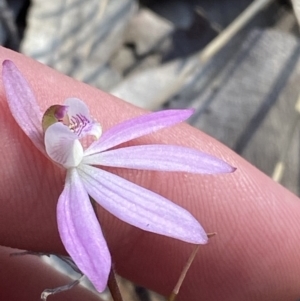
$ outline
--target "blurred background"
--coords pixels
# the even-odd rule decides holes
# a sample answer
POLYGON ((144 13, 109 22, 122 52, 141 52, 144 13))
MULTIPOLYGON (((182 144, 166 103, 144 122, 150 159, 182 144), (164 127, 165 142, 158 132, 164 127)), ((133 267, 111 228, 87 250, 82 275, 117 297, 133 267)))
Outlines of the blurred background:
MULTIPOLYGON (((150 110, 193 107, 197 111, 188 122, 224 143, 271 177, 298 195, 300 194, 300 131, 299 116, 300 68, 299 57, 300 53, 299 30, 297 18, 300 1, 257 0, 70 0, 0 0, 0 44, 23 53, 63 73, 113 94, 137 106, 150 110)), ((121 280, 125 294, 130 294, 130 300, 159 301, 159 296, 121 280)), ((108 293, 105 298, 109 300, 108 293)))

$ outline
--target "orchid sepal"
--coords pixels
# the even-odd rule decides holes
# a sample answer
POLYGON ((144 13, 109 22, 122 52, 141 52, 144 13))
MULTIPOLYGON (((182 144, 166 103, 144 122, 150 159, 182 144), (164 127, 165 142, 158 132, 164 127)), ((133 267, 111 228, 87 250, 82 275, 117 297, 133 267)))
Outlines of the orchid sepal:
POLYGON ((115 167, 146 170, 180 172, 185 172, 199 174, 210 174, 229 173, 235 170, 232 166, 220 159, 210 155, 187 147, 172 145, 158 145, 152 144, 150 145, 142 145, 132 146, 110 150, 99 153, 89 155, 84 157, 82 162, 85 164, 106 166, 115 167))
POLYGON ((57 208, 57 218, 59 233, 63 243, 66 249, 78 267, 90 280, 98 291, 103 291, 106 287, 111 265, 111 257, 99 223, 94 213, 93 208, 88 195, 77 172, 76 168, 70 168, 67 173, 65 186, 63 191, 59 198, 57 208))
POLYGON ((98 204, 117 217, 127 223, 149 232, 151 232, 175 238, 189 243, 198 244, 206 244, 208 239, 205 231, 196 219, 186 210, 163 197, 153 192, 106 171, 89 165, 82 164, 78 166, 78 172, 88 193, 98 204))

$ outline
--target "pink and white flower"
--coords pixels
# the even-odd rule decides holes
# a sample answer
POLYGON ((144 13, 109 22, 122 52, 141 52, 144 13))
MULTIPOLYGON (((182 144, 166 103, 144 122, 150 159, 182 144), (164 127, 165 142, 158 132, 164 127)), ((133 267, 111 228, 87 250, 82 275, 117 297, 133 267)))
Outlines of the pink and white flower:
POLYGON ((66 177, 65 186, 59 198, 57 208, 57 220, 60 237, 67 251, 81 271, 85 274, 100 292, 105 289, 111 265, 111 257, 90 200, 90 196, 101 206, 121 220, 144 230, 171 237, 194 244, 205 244, 207 240, 207 235, 199 223, 189 212, 161 196, 102 169, 101 166, 108 166, 135 169, 184 172, 206 174, 229 173, 236 169, 219 159, 193 149, 174 145, 138 145, 126 147, 114 148, 123 143, 183 121, 190 117, 194 110, 169 110, 146 114, 121 123, 113 127, 101 135, 101 126, 92 120, 87 107, 84 102, 76 98, 68 98, 63 105, 54 105, 44 116, 44 132, 42 125, 43 115, 40 110, 30 86, 13 62, 6 60, 3 64, 3 81, 10 110, 15 120, 38 149, 55 162, 66 168, 66 177), (87 135, 95 136, 97 139, 85 150, 79 140, 87 135), (48 117, 52 118, 49 123, 48 117))

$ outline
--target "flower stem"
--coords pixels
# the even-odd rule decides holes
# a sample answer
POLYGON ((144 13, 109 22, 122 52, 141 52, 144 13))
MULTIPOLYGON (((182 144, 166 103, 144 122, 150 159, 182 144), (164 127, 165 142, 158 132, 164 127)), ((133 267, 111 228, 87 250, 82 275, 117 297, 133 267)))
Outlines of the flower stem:
MULTIPOLYGON (((167 301, 175 301, 183 282, 190 267, 199 249, 200 245, 197 245, 195 249, 193 251, 183 269, 181 273, 177 283, 167 301)), ((210 238, 218 234, 215 232, 211 232, 213 233, 207 233, 207 237, 210 238)))
POLYGON ((114 301, 123 301, 123 299, 117 282, 116 275, 112 267, 111 269, 108 280, 108 287, 110 291, 112 297, 114 301))
POLYGON ((179 292, 180 289, 188 271, 199 249, 200 245, 197 245, 195 249, 193 251, 183 269, 181 273, 177 283, 172 292, 170 296, 167 300, 170 301, 174 301, 179 292))

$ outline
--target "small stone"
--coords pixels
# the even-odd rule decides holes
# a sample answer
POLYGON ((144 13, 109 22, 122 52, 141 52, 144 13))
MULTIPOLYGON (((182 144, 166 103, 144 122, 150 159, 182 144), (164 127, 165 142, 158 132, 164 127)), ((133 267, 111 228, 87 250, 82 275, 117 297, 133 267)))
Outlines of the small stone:
POLYGON ((130 21, 128 29, 126 33, 125 42, 127 43, 134 44, 138 55, 144 55, 152 50, 161 46, 160 44, 174 31, 174 27, 172 23, 160 17, 154 13, 147 9, 141 9, 137 15, 130 21))
POLYGON ((119 49, 119 50, 112 58, 110 62, 111 66, 116 70, 121 73, 125 71, 132 66, 135 62, 136 61, 135 58, 133 51, 128 47, 124 46, 119 49))

